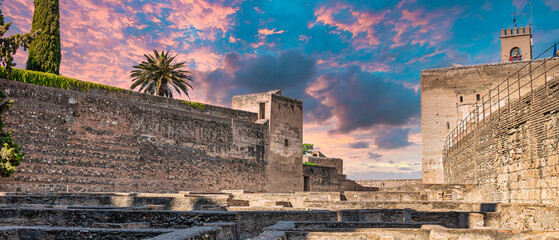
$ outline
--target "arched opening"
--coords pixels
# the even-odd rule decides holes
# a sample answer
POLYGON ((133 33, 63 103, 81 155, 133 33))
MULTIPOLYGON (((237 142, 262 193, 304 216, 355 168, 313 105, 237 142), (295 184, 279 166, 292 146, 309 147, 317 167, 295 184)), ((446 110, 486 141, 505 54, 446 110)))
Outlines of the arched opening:
POLYGON ((510 56, 510 61, 521 61, 522 59, 521 49, 517 47, 513 47, 515 48, 511 49, 510 56))

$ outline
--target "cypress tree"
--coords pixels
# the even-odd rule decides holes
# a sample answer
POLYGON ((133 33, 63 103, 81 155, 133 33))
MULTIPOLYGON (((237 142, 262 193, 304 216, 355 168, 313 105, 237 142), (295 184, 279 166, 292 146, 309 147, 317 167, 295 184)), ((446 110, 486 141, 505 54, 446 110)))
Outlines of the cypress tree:
POLYGON ((39 30, 37 38, 31 42, 29 50, 29 56, 26 64, 26 69, 31 70, 59 74, 59 71, 61 59, 60 28, 59 0, 35 0, 34 3, 35 8, 32 23, 32 32, 39 30))

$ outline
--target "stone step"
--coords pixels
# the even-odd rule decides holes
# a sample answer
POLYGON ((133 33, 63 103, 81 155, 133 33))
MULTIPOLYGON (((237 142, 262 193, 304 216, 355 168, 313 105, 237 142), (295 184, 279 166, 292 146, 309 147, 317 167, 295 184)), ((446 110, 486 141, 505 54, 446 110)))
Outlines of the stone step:
POLYGON ((145 229, 150 228, 150 224, 147 222, 133 222, 129 223, 94 223, 91 225, 95 228, 101 228, 120 229, 145 229))

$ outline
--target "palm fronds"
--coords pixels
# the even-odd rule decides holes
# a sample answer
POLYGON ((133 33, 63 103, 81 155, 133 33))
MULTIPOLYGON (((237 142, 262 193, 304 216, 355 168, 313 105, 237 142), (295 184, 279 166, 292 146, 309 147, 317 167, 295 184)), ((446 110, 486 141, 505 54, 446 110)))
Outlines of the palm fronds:
POLYGON ((152 55, 148 54, 144 54, 146 60, 135 66, 132 67, 136 70, 131 71, 132 82, 133 82, 130 88, 132 90, 139 86, 139 91, 149 94, 153 94, 173 98, 173 89, 180 94, 183 93, 189 98, 188 92, 189 88, 192 89, 192 85, 188 82, 193 82, 193 77, 189 75, 192 73, 186 70, 180 70, 185 66, 186 62, 182 62, 174 64, 172 63, 177 55, 170 57, 168 52, 163 51, 159 54, 155 49, 152 55))

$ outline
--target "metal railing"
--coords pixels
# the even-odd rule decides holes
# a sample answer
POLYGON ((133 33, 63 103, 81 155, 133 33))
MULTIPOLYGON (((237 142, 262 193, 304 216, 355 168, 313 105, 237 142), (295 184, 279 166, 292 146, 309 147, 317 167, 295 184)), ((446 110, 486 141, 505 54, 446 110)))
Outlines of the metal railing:
POLYGON ((528 62, 517 71, 512 74, 499 84, 490 90, 473 105, 473 109, 466 117, 462 119, 446 138, 443 150, 443 162, 446 158, 448 153, 461 145, 465 137, 474 132, 479 126, 479 124, 483 124, 487 121, 498 120, 504 110, 511 114, 511 104, 518 101, 518 104, 532 104, 534 97, 534 88, 544 86, 546 96, 549 96, 547 74, 553 69, 559 67, 559 63, 553 65, 548 63, 552 58, 544 58, 541 62, 533 62, 536 60, 541 60, 543 55, 549 53, 558 43, 556 43, 536 57, 528 62), (530 101, 521 101, 528 97, 530 101))

